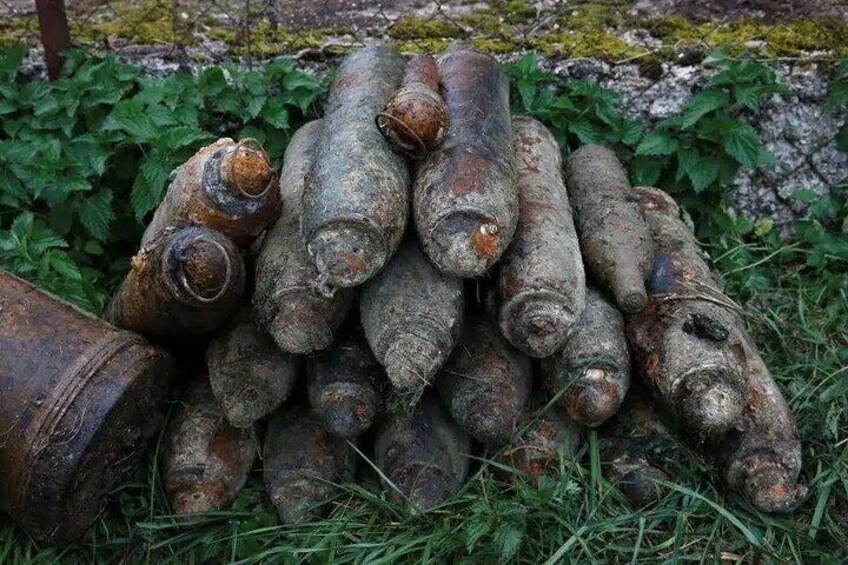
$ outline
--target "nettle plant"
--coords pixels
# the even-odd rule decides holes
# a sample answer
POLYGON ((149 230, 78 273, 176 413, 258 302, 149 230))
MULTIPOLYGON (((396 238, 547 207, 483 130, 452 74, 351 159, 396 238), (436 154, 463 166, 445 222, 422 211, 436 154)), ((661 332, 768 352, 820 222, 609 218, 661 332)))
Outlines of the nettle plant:
POLYGON ((675 194, 689 210, 702 216, 711 212, 724 210, 724 198, 740 167, 754 169, 773 163, 774 157, 764 146, 757 131, 743 119, 746 112, 759 112, 763 102, 768 96, 787 92, 772 68, 746 57, 733 59, 722 53, 715 53, 703 61, 705 66, 716 68, 718 72, 712 77, 703 90, 693 95, 679 114, 659 122, 654 130, 643 138, 636 149, 635 157, 631 165, 631 175, 635 184, 658 185, 675 194))
POLYGON ((327 86, 323 79, 296 70, 290 60, 273 61, 252 73, 232 67, 212 67, 196 75, 178 72, 165 78, 145 77, 139 68, 121 62, 114 56, 94 56, 81 52, 70 52, 61 78, 53 82, 26 80, 19 73, 26 51, 20 46, 0 53, 0 263, 88 310, 100 311, 107 291, 119 280, 136 248, 144 221, 161 199, 171 171, 216 137, 255 138, 266 146, 269 154, 279 159, 294 127, 319 111, 319 102, 327 86))
POLYGON ((566 154, 583 144, 599 144, 617 148, 634 146, 643 138, 644 128, 642 122, 627 117, 618 108, 619 96, 613 91, 602 87, 595 82, 584 80, 562 81, 553 73, 540 69, 536 53, 531 52, 506 67, 507 73, 512 77, 514 92, 512 104, 513 112, 533 116, 548 126, 566 154))

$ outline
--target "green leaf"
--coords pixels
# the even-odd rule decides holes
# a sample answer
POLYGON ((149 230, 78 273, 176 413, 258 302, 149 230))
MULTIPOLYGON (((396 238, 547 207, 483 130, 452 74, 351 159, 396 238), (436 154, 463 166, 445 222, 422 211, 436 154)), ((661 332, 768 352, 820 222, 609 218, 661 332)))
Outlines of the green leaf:
POLYGON ((145 215, 159 204, 167 181, 171 171, 171 165, 156 154, 151 154, 141 165, 133 186, 131 196, 131 205, 137 219, 141 220, 145 215))
POLYGON ((127 133, 138 142, 143 142, 148 141, 154 138, 159 134, 159 130, 155 126, 143 105, 138 100, 125 100, 116 104, 103 127, 104 130, 121 129, 127 133))
POLYGON ((288 111, 285 105, 280 100, 271 98, 262 110, 261 115, 265 122, 278 129, 287 130, 290 124, 288 111))
POLYGON ((712 158, 702 157, 687 170, 687 175, 691 182, 693 188, 696 193, 700 193, 709 186, 716 182, 721 169, 721 162, 712 158))
POLYGON ((43 255, 42 260, 46 264, 54 271, 60 275, 69 279, 76 280, 82 279, 82 274, 79 268, 66 252, 57 250, 50 250, 43 255))
POLYGON ((679 145, 678 139, 670 133, 662 132, 654 132, 645 136, 637 148, 636 155, 671 155, 678 149, 679 145))
POLYGON ((664 160, 651 156, 636 156, 631 163, 631 176, 632 184, 638 186, 652 186, 656 185, 662 173, 664 165, 664 160))
POLYGON ((743 165, 750 168, 757 168, 761 163, 762 151, 763 147, 758 134, 754 128, 747 124, 736 121, 726 121, 719 132, 723 149, 738 162, 743 165))
POLYGON ((109 233, 109 228, 110 224, 114 218, 114 212, 112 208, 112 192, 106 189, 102 189, 92 196, 83 200, 78 209, 78 217, 81 223, 91 237, 101 241, 106 241, 109 233))
POLYGON ((848 123, 841 128, 837 134, 836 139, 837 146, 841 152, 848 152, 848 123))
POLYGON ((842 106, 848 102, 848 81, 835 81, 832 85, 824 104, 825 109, 832 112, 837 110, 842 106))
POLYGON ((623 122, 620 135, 621 135, 621 142, 626 145, 632 145, 641 140, 644 134, 644 126, 640 121, 636 120, 625 119, 623 122))
POLYGON ((678 182, 690 175, 690 172, 699 165, 700 155, 696 148, 689 147, 681 147, 676 153, 678 167, 675 179, 678 182))
POLYGON ((705 90, 693 96, 688 102, 683 110, 682 119, 682 125, 683 129, 688 129, 694 125, 705 115, 717 109, 728 105, 729 101, 727 94, 720 90, 709 89, 711 90, 705 90))

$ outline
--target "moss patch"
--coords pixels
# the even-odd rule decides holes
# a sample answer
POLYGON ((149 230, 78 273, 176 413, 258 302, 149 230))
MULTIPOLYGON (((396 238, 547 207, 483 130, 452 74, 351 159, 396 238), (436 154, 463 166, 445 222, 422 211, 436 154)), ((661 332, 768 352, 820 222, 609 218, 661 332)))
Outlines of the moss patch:
POLYGON ((813 51, 831 51, 838 56, 848 53, 848 22, 833 18, 802 20, 780 24, 764 24, 759 22, 742 20, 720 24, 714 23, 694 24, 678 16, 649 20, 645 26, 658 38, 666 44, 678 45, 701 45, 713 49, 721 49, 733 54, 739 54, 751 48, 753 44, 760 46, 766 56, 797 56, 813 51))
POLYGON ((457 38, 463 36, 463 31, 454 24, 440 19, 428 19, 409 16, 405 16, 390 25, 387 29, 387 33, 391 38, 405 41, 445 38, 457 38))
POLYGON ((170 7, 155 0, 146 0, 139 5, 117 2, 109 4, 112 12, 107 16, 100 18, 96 15, 82 20, 78 18, 70 18, 71 36, 75 41, 90 42, 97 42, 109 37, 121 38, 136 44, 152 45, 163 44, 193 45, 198 42, 193 33, 191 21, 179 17, 175 17, 170 7))
POLYGON ((5 16, 0 18, 0 49, 14 46, 21 43, 32 44, 36 43, 39 39, 39 30, 37 18, 34 16, 5 16))
POLYGON ((207 33, 210 38, 225 42, 230 48, 233 55, 240 56, 250 54, 256 57, 268 57, 293 54, 304 49, 322 49, 326 44, 328 37, 347 34, 349 30, 342 28, 316 28, 299 31, 292 31, 283 26, 274 26, 262 19, 252 27, 249 44, 247 35, 236 28, 214 28, 207 33))

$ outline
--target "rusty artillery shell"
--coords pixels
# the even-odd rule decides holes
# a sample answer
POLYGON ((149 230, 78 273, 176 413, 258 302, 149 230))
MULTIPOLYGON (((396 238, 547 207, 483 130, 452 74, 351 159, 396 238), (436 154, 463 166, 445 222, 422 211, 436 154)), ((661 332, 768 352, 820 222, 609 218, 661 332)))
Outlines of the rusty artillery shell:
POLYGON ((349 287, 359 285, 371 277, 384 266, 399 245, 407 223, 409 199, 409 173, 404 159, 394 152, 375 125, 375 119, 401 81, 404 67, 404 58, 383 46, 361 48, 344 60, 331 87, 321 136, 317 147, 313 169, 304 191, 302 230, 308 248, 321 275, 321 281, 333 286, 349 287))
POLYGON ((469 466, 470 441, 468 437, 441 405, 437 396, 431 392, 426 392, 417 406, 409 413, 392 413, 378 426, 375 441, 375 463, 391 484, 383 480, 390 498, 397 500, 403 496, 419 509, 426 511, 445 501, 458 492, 464 482, 469 466))
POLYGON ((339 437, 348 438, 357 436, 370 428, 383 406, 383 371, 377 362, 359 328, 350 328, 348 332, 328 349, 307 360, 306 375, 309 400, 313 410, 330 432, 339 437))
POLYGON ((39 290, 27 282, 0 270, 0 447, 0 509, 9 513, 34 539, 55 544, 66 544, 83 536, 99 513, 101 499, 137 460, 149 437, 153 436, 164 421, 163 401, 175 371, 172 357, 135 334, 119 330, 39 290))
POLYGON ((392 385, 400 391, 413 393, 430 384, 436 372, 446 361, 455 346, 462 323, 465 307, 462 281, 455 276, 442 273, 433 267, 413 237, 409 237, 387 267, 366 285, 361 302, 361 318, 365 334, 376 357, 385 368, 392 385))
POLYGON ((354 453, 347 441, 331 434, 316 415, 303 408, 277 410, 269 420, 264 449, 264 479, 268 495, 276 508, 281 521, 288 523, 298 522, 313 516, 320 503, 334 492, 339 481, 354 470, 354 453))
POLYGON ((448 118, 440 92, 440 78, 438 64, 430 54, 414 55, 407 64, 401 87, 391 97, 383 110, 377 117, 377 125, 384 137, 394 145, 414 158, 422 158, 434 150, 443 140, 448 124, 448 118))
POLYGON ((229 506, 243 487, 257 455, 257 442, 253 428, 240 429, 230 425, 214 394, 205 374, 191 383, 180 406, 170 423, 164 437, 164 449, 161 459, 163 485, 173 512, 178 515, 218 511, 229 506))
POLYGON ((696 436, 717 435, 731 428, 740 417, 745 401, 747 363, 741 322, 733 309, 734 305, 719 289, 691 232, 679 218, 679 208, 667 194, 655 189, 638 189, 641 207, 650 228, 656 255, 649 285, 650 299, 648 307, 642 312, 627 319, 627 334, 638 369, 645 382, 672 415, 680 419, 696 436))
POLYGON ((513 468, 536 485, 542 476, 557 477, 561 461, 574 459, 582 442, 580 430, 561 407, 554 405, 543 411, 546 403, 539 398, 533 398, 534 408, 527 413, 518 427, 524 432, 514 437, 500 458, 501 462, 513 468))
POLYGON ((167 228, 194 225, 204 226, 222 233, 240 246, 247 246, 276 219, 280 211, 280 200, 276 185, 276 178, 264 149, 254 140, 235 141, 228 138, 223 138, 201 149, 185 163, 176 169, 163 201, 155 213, 142 238, 142 245, 146 245, 167 228))
POLYGON ((518 178, 520 213, 516 232, 500 263, 498 278, 498 321, 504 336, 515 346, 528 355, 541 358, 550 356, 564 344, 572 328, 579 318, 585 304, 586 282, 583 264, 570 206, 561 173, 561 155, 557 142, 545 126, 530 117, 516 117, 513 121, 518 178))
POLYGON ((244 286, 245 272, 242 258, 234 244, 220 233, 201 227, 167 228, 145 245, 133 259, 131 268, 106 310, 105 318, 116 326, 142 333, 165 336, 193 336, 205 334, 228 320, 237 308, 244 286))
POLYGON ((616 413, 624 399, 630 384, 630 356, 625 335, 624 319, 615 307, 597 290, 590 288, 586 295, 586 304, 581 317, 562 349, 553 356, 543 361, 543 383, 550 395, 561 394, 560 402, 572 419, 583 425, 593 427, 600 424, 616 413))
POLYGON ((712 439, 708 444, 715 455, 716 463, 726 483, 743 494, 760 511, 784 513, 792 511, 806 498, 808 488, 798 482, 802 461, 801 449, 794 418, 784 398, 752 341, 748 337, 746 345, 749 357, 749 374, 746 405, 740 419, 727 434, 712 439))
POLYGON ((527 409, 532 383, 532 368, 530 360, 510 345, 501 335, 495 326, 482 317, 469 317, 466 321, 456 349, 438 376, 435 384, 452 417, 475 439, 489 446, 498 447, 507 443, 527 409))
POLYGON ((443 145, 424 160, 417 174, 413 189, 415 225, 426 253, 440 270, 462 277, 480 276, 496 262, 512 239, 518 219, 519 201, 515 185, 516 175, 512 125, 509 109, 509 80, 493 57, 465 49, 447 51, 439 60, 445 104, 450 122, 443 145))
POLYGON ((645 283, 651 268, 652 254, 651 238, 623 167, 611 150, 597 145, 587 145, 572 153, 566 163, 566 179, 570 201, 574 208, 576 225, 586 269, 600 285, 611 293, 620 309, 627 314, 641 311, 647 303, 645 283))
POLYGON ((273 411, 288 398, 296 382, 300 369, 301 362, 296 356, 279 350, 273 340, 251 321, 242 321, 223 330, 209 345, 206 356, 212 390, 230 424, 239 428, 246 428, 273 411))
POLYGON ((656 502, 660 497, 664 489, 655 479, 671 481, 677 477, 684 454, 683 447, 661 421, 655 408, 644 393, 634 390, 627 397, 619 412, 600 429, 600 455, 607 480, 619 489, 635 505, 640 507, 656 502))
POLYGON ((282 214, 266 235, 256 263, 256 289, 252 300, 257 319, 284 351, 295 353, 308 353, 326 348, 331 344, 336 331, 353 303, 354 290, 339 288, 332 293, 325 293, 315 284, 319 274, 303 240, 300 227, 304 186, 312 164, 323 121, 315 120, 298 129, 293 136, 286 150, 283 167, 280 177, 280 188, 282 196, 282 214))

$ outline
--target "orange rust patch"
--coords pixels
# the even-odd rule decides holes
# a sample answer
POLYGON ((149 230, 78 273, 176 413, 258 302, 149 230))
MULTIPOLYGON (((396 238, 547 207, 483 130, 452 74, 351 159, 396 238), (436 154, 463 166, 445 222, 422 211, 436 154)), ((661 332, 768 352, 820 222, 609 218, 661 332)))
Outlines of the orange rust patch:
POLYGON ((485 225, 481 225, 472 235, 472 242, 477 256, 491 258, 497 256, 499 251, 499 236, 497 232, 493 233, 485 229, 485 225))
POLYGON ((239 147, 225 160, 222 172, 223 179, 226 184, 233 187, 246 194, 256 196, 261 194, 268 186, 273 174, 266 156, 261 152, 249 147, 239 147))
POLYGON ((348 253, 341 255, 340 259, 344 262, 347 274, 351 276, 358 274, 365 270, 366 264, 360 255, 353 253, 348 253))

